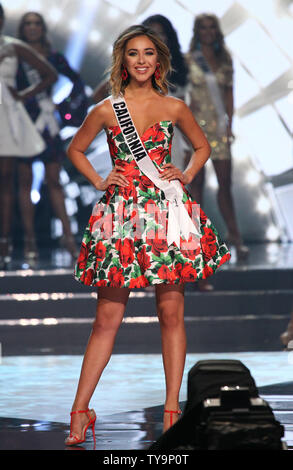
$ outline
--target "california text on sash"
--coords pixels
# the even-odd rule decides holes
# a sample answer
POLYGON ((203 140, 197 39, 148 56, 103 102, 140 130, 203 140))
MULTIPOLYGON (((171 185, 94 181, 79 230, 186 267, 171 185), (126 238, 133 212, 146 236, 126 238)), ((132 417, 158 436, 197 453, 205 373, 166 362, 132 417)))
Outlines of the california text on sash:
POLYGON ((118 119, 119 125, 126 140, 129 146, 135 157, 138 161, 147 156, 147 153, 141 142, 139 137, 136 132, 132 120, 124 102, 113 103, 113 107, 115 108, 115 113, 118 119))

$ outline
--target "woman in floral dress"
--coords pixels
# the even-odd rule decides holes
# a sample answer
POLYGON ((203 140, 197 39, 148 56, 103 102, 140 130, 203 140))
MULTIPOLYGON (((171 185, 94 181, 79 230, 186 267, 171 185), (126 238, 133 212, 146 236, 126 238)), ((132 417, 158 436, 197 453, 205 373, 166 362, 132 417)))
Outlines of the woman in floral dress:
POLYGON ((169 225, 175 206, 181 210, 180 215, 189 221, 197 204, 191 197, 185 187, 206 162, 210 154, 210 146, 188 107, 180 99, 167 96, 166 77, 170 68, 170 55, 167 47, 156 34, 143 25, 136 25, 123 32, 114 43, 110 83, 112 88, 112 95, 96 105, 74 137, 68 149, 68 158, 96 189, 106 191, 96 205, 85 231, 79 256, 75 270, 75 278, 86 285, 97 286, 98 292, 97 312, 84 358, 78 387, 71 413, 71 429, 66 445, 75 445, 84 441, 86 431, 90 425, 94 432, 95 412, 87 407, 102 373, 110 358, 117 332, 121 323, 131 289, 155 285, 157 314, 160 322, 164 368, 166 380, 166 396, 163 430, 167 430, 179 418, 179 394, 184 368, 186 352, 186 338, 184 322, 184 284, 211 276, 231 255, 208 217, 201 210, 198 216, 200 239, 192 221, 190 236, 181 237, 182 227, 173 219, 169 225), (100 177, 86 158, 84 153, 94 138, 103 128, 106 132, 114 168, 104 180, 100 177), (176 123, 194 147, 194 152, 186 168, 183 172, 171 163, 171 150, 173 130, 176 123), (158 170, 160 181, 157 185, 141 171, 139 157, 134 158, 130 137, 134 134, 142 144, 141 148, 148 154, 152 169, 158 170), (137 132, 128 136, 129 121, 123 120, 123 108, 114 113, 113 97, 123 99, 127 106, 137 132), (168 188, 175 185, 181 195, 181 199, 169 201, 168 188), (157 186, 165 185, 167 189, 163 191, 157 186), (171 231, 175 241, 169 239, 171 231))

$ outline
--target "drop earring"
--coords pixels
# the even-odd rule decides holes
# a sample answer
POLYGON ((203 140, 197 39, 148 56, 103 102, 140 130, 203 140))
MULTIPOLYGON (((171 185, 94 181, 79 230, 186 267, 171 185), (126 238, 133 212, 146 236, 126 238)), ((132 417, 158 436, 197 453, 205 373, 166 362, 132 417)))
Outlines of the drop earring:
POLYGON ((124 64, 122 67, 122 69, 121 76, 123 81, 126 81, 128 77, 128 73, 126 68, 124 64))
POLYGON ((158 81, 161 77, 160 68, 160 64, 158 63, 156 67, 155 73, 154 73, 156 81, 157 79, 158 81))

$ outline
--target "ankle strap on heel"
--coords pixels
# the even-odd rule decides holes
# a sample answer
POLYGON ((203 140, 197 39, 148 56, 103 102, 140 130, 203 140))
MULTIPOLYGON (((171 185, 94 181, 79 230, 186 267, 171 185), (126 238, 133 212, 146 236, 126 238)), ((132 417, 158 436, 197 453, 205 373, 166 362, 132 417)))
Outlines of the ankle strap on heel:
POLYGON ((169 410, 165 409, 164 412, 165 413, 170 413, 170 423, 171 427, 173 423, 173 414, 177 414, 179 415, 183 412, 180 410, 169 410))
POLYGON ((74 414, 82 413, 86 413, 90 411, 89 409, 85 410, 79 410, 73 411, 69 414, 72 416, 74 414))

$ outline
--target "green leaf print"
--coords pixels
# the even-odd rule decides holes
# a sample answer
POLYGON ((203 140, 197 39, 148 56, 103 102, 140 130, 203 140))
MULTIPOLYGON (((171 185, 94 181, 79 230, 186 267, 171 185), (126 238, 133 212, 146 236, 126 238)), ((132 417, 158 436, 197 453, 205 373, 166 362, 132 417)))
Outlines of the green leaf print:
POLYGON ((169 253, 168 255, 164 256, 166 255, 161 255, 161 259, 163 260, 163 264, 170 265, 168 264, 172 264, 172 258, 169 253))
POLYGON ((184 203, 188 200, 188 196, 183 192, 182 202, 184 203))
POLYGON ((155 221, 153 220, 151 220, 146 222, 146 226, 145 228, 146 232, 152 231, 152 230, 156 231, 157 227, 157 225, 155 221))
POLYGON ((140 276, 141 276, 141 271, 139 267, 140 266, 135 265, 134 268, 134 269, 131 275, 131 278, 136 278, 140 276))
POLYGON ((89 229, 90 228, 87 228, 84 233, 83 241, 86 245, 90 242, 92 235, 89 229))
POLYGON ((200 258, 196 258, 194 262, 195 269, 196 268, 200 267, 200 258))
POLYGON ((109 266, 112 260, 113 254, 109 254, 104 261, 102 265, 103 269, 107 269, 109 266))
POLYGON ((118 258, 114 258, 112 261, 112 265, 118 268, 122 267, 121 266, 120 262, 118 258))
POLYGON ((119 150, 126 154, 128 153, 128 148, 127 144, 123 143, 119 146, 119 150))
POLYGON ((175 255, 175 260, 179 263, 184 264, 185 262, 185 260, 183 256, 181 256, 183 255, 179 253, 175 255))
POLYGON ((220 256, 222 256, 227 253, 227 251, 226 246, 220 246, 219 251, 220 256))
POLYGON ((117 137, 115 137, 119 143, 120 142, 125 143, 124 137, 122 133, 119 134, 115 136, 117 137))
POLYGON ((150 140, 146 142, 145 141, 144 145, 147 150, 150 150, 156 147, 156 144, 151 141, 153 140, 150 140))
POLYGON ((140 189, 139 190, 139 195, 145 198, 143 202, 144 203, 148 201, 149 199, 149 193, 144 191, 140 189))
POLYGON ((152 259, 161 265, 163 264, 166 265, 172 264, 172 259, 170 255, 166 255, 161 254, 160 257, 157 256, 153 254, 152 257, 152 259))

